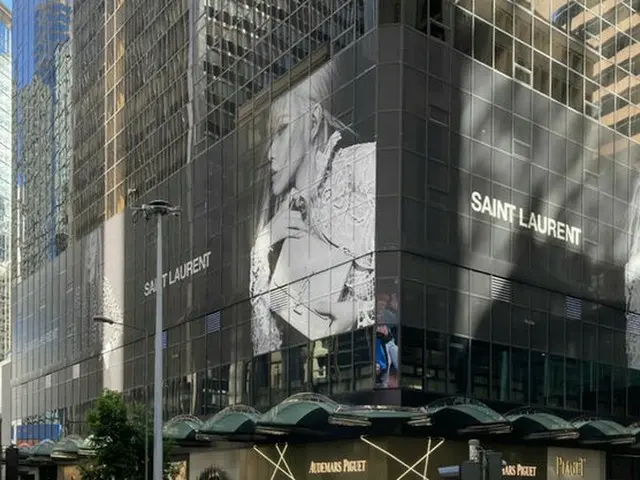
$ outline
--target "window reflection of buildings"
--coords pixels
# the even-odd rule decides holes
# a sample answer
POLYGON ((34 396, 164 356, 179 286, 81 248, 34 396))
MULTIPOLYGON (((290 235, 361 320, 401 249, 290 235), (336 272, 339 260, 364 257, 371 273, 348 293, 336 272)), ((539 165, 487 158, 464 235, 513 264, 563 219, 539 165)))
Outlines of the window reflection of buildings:
POLYGON ((11 280, 10 258, 11 234, 11 215, 12 153, 11 149, 12 119, 12 93, 11 46, 11 14, 0 2, 0 360, 4 358, 10 350, 11 340, 10 296, 11 280))
POLYGON ((70 166, 71 153, 69 147, 71 128, 69 102, 71 91, 66 79, 70 76, 69 44, 71 20, 71 8, 66 0, 50 0, 45 2, 25 1, 14 4, 14 51, 21 53, 13 59, 16 90, 15 113, 15 142, 16 188, 13 215, 16 248, 14 254, 13 268, 16 278, 33 273, 45 259, 54 257, 66 248, 66 238, 68 234, 68 190, 67 173, 70 166))
POLYGON ((328 0, 308 0, 298 4, 291 11, 288 2, 215 2, 207 8, 203 19, 204 29, 198 45, 202 59, 202 74, 206 79, 204 96, 207 111, 200 114, 206 117, 206 131, 208 136, 214 139, 220 139, 235 128, 238 108, 305 59, 322 47, 328 48, 331 42, 332 53, 336 53, 364 33, 366 28, 371 28, 370 19, 372 6, 370 1, 356 0, 346 2, 338 8, 332 9, 328 0))
MULTIPOLYGON (((406 4, 404 9, 417 8, 416 26, 434 36, 453 43, 455 48, 571 108, 587 115, 625 135, 640 141, 640 86, 638 82, 640 71, 640 18, 637 2, 615 0, 583 2, 559 0, 547 0, 534 2, 501 0, 483 1, 461 0, 453 5, 443 0, 428 2, 417 0, 406 4)), ((613 154, 613 145, 602 148, 609 149, 613 154)))

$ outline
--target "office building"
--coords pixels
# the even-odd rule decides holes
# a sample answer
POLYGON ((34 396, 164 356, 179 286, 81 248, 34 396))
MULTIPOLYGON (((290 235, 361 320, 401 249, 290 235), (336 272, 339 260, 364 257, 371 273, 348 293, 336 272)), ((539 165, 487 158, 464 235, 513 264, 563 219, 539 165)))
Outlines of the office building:
MULTIPOLYGON (((155 227, 124 207, 163 197, 182 208, 182 216, 165 219, 165 418, 186 414, 207 417, 229 406, 249 405, 262 413, 296 393, 315 392, 283 405, 322 403, 324 397, 348 403, 427 407, 438 424, 438 412, 490 411, 491 427, 521 435, 519 418, 547 408, 575 450, 517 450, 508 462, 531 467, 542 479, 561 476, 564 462, 588 457, 595 479, 605 470, 621 478, 638 468, 632 455, 609 462, 602 453, 607 444, 634 442, 640 370, 637 234, 639 110, 637 94, 639 5, 633 1, 529 2, 498 0, 310 1, 170 3, 158 11, 124 2, 81 2, 73 11, 71 99, 75 120, 69 240, 67 246, 16 282, 14 422, 59 425, 61 434, 83 433, 82 417, 103 386, 122 389, 132 401, 145 399, 145 361, 152 366, 143 335, 132 329, 92 324, 95 314, 152 331, 155 305, 155 227), (602 420, 615 421, 616 436, 586 439, 602 420), (591 451, 577 450, 581 440, 592 442, 591 451)), ((338 451, 303 451, 295 468, 329 473, 338 451)), ((351 442, 339 451, 353 449, 348 468, 374 468, 370 448, 351 442)), ((278 413, 273 411, 256 424, 274 433, 278 413)), ((545 438, 560 442, 558 430, 544 429, 545 438)))
POLYGON ((12 117, 11 54, 11 11, 0 1, 0 358, 4 359, 10 351, 11 345, 10 284, 10 275, 11 217, 11 121, 12 117))

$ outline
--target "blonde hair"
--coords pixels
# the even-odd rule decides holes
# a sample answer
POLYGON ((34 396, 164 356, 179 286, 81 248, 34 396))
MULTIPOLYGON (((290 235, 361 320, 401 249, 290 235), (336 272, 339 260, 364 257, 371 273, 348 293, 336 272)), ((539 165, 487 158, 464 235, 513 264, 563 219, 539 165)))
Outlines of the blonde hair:
MULTIPOLYGON (((270 106, 269 119, 270 124, 272 118, 282 112, 285 116, 294 111, 296 115, 291 115, 290 123, 307 114, 318 105, 323 109, 323 120, 329 128, 335 131, 346 131, 353 134, 351 130, 331 113, 331 98, 336 77, 336 69, 333 61, 329 61, 297 83, 292 85, 290 89, 274 98, 270 106)), ((271 177, 268 169, 266 173, 262 173, 259 181, 260 185, 259 204, 255 206, 258 213, 258 219, 254 233, 258 235, 269 222, 274 210, 278 208, 285 195, 272 199, 271 186, 271 177)), ((297 138, 292 141, 302 141, 297 138)), ((271 124, 269 130, 271 135, 271 124)))

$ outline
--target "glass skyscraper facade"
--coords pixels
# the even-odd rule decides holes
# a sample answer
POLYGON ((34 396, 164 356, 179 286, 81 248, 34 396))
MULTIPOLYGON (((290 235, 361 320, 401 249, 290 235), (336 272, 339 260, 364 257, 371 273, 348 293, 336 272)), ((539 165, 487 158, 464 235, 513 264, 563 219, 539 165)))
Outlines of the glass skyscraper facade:
POLYGON ((12 128, 11 123, 12 115, 11 50, 11 12, 0 1, 0 358, 4 358, 10 352, 11 338, 10 290, 11 206, 11 180, 12 176, 11 163, 12 154, 11 147, 11 140, 12 128))
POLYGON ((13 65, 15 92, 15 101, 13 110, 15 133, 13 146, 15 174, 13 229, 16 247, 13 252, 13 271, 16 279, 32 272, 65 248, 69 234, 69 183, 67 179, 72 157, 69 139, 71 125, 70 96, 70 73, 72 54, 70 50, 71 0, 26 0, 15 4, 13 12, 13 65))
MULTIPOLYGON (((134 219, 125 207, 162 197, 182 207, 182 216, 167 218, 165 254, 165 416, 212 414, 231 404, 249 404, 263 411, 295 392, 312 391, 343 399, 367 392, 369 402, 423 403, 446 396, 476 397, 503 412, 524 405, 551 408, 570 419, 585 414, 617 419, 626 425, 640 416, 640 316, 638 237, 640 109, 638 95, 640 13, 633 1, 528 2, 497 0, 214 1, 169 3, 159 11, 137 2, 82 2, 72 10, 71 76, 66 77, 75 127, 67 143, 74 167, 66 170, 72 202, 64 205, 73 228, 65 250, 34 264, 22 257, 14 298, 14 422, 57 424, 66 433, 83 433, 83 414, 104 386, 122 389, 130 399, 145 399, 146 339, 136 331, 92 324, 91 317, 98 314, 150 331, 154 322, 155 229, 142 219, 134 219)), ((35 173, 22 175, 18 135, 16 190, 20 192, 35 173)), ((26 146, 48 146, 41 135, 26 146)), ((37 230, 24 224, 27 237, 37 230)))

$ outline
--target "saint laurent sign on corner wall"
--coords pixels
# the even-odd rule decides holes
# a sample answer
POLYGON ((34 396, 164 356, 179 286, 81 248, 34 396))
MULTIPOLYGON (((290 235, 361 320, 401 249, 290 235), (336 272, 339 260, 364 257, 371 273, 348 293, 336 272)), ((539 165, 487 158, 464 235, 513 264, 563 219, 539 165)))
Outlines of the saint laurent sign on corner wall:
POLYGON ((313 475, 331 473, 342 473, 346 474, 353 473, 365 473, 367 470, 367 460, 351 460, 346 458, 341 460, 331 461, 311 461, 309 465, 308 474, 313 475))
POLYGON ((533 212, 527 212, 522 208, 510 203, 484 195, 474 190, 471 195, 471 207, 474 212, 487 215, 511 224, 516 224, 522 228, 531 230, 541 235, 545 235, 574 245, 579 246, 581 242, 581 236, 582 230, 577 227, 569 225, 556 219, 533 212))
MULTIPOLYGON (((189 260, 175 269, 171 269, 163 275, 163 288, 182 281, 200 272, 209 268, 210 262, 211 250, 204 253, 189 260)), ((157 291, 155 285, 156 279, 145 282, 144 289, 144 296, 146 297, 157 291)))

